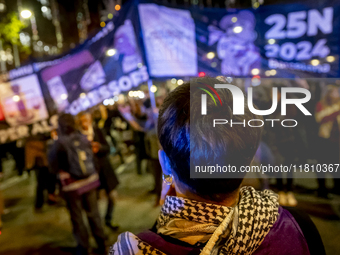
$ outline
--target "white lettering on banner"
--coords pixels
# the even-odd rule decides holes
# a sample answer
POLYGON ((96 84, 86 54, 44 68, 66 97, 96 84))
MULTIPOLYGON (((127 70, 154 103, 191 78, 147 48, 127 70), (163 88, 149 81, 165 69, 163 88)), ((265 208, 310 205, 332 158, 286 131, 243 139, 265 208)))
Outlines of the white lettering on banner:
POLYGON ((57 124, 58 117, 57 115, 53 115, 49 120, 50 121, 45 120, 35 123, 34 124, 29 126, 27 125, 22 125, 5 129, 1 129, 0 132, 0 144, 3 143, 14 141, 21 138, 29 137, 30 135, 34 135, 46 133, 58 127, 58 122, 57 124))
POLYGON ((44 133, 44 129, 43 126, 38 123, 34 123, 36 124, 33 124, 31 133, 33 134, 31 135, 35 135, 39 134, 44 133))
POLYGON ((46 120, 36 123, 34 123, 32 127, 31 134, 34 135, 41 134, 49 132, 55 128, 56 128, 56 126, 52 126, 48 125, 47 121, 46 120))
POLYGON ((105 36, 114 29, 114 25, 112 21, 110 21, 106 26, 91 39, 91 44, 99 40, 105 36))
POLYGON ((96 90, 90 91, 87 95, 87 96, 90 100, 92 105, 96 105, 100 103, 102 100, 98 91, 98 89, 96 90))
POLYGON ((113 94, 113 95, 121 93, 120 92, 120 90, 118 86, 117 81, 114 80, 114 81, 109 82, 108 86, 109 92, 110 90, 113 94))
POLYGON ((56 129, 58 126, 58 115, 53 115, 52 117, 51 115, 49 122, 52 128, 51 130, 56 129))
POLYGON ((145 71, 139 72, 133 72, 129 74, 131 75, 129 75, 133 83, 133 86, 136 87, 141 83, 144 81, 148 80, 148 76, 147 71, 146 73, 146 67, 144 66, 141 68, 145 69, 145 71))
POLYGON ((33 66, 31 65, 26 65, 28 66, 24 66, 17 69, 10 70, 9 73, 9 79, 12 79, 23 76, 30 74, 34 73, 33 72, 33 66))
POLYGON ((268 63, 268 67, 271 69, 288 69, 305 71, 317 73, 328 73, 330 70, 330 65, 329 63, 321 64, 316 66, 304 64, 305 63, 287 62, 280 61, 273 59, 269 59, 268 63))
POLYGON ((326 46, 327 40, 325 39, 321 39, 317 41, 314 47, 313 47, 311 42, 307 41, 302 41, 296 44, 289 42, 287 42, 281 45, 275 44, 268 44, 264 47, 266 51, 265 55, 269 58, 275 58, 279 57, 285 60, 289 61, 294 59, 299 60, 308 60, 314 57, 318 57, 323 58, 327 56, 330 52, 329 46, 326 46))
POLYGON ((102 98, 103 98, 111 94, 108 88, 108 86, 100 86, 98 90, 101 97, 102 98))
POLYGON ((28 137, 29 135, 29 130, 28 126, 22 125, 23 126, 18 126, 17 129, 17 133, 20 139, 21 138, 28 137))
MULTIPOLYGON (((272 27, 265 33, 265 39, 284 39, 289 38, 294 39, 308 36, 309 37, 316 36, 321 37, 320 33, 325 35, 333 32, 333 7, 326 7, 320 11, 316 9, 305 11, 290 12, 286 16, 282 14, 274 14, 267 17, 264 22, 272 27)), ((280 58, 285 61, 303 61, 310 60, 315 57, 318 58, 324 58, 330 54, 330 49, 327 45, 327 39, 323 38, 318 38, 318 40, 294 42, 285 42, 281 45, 276 43, 272 44, 268 44, 264 46, 266 58, 280 58), (313 42, 317 41, 313 46, 313 42)), ((330 71, 330 64, 319 64, 317 68, 305 64, 304 66, 298 66, 295 64, 283 67, 280 62, 278 67, 274 67, 272 62, 269 68, 291 69, 319 73, 326 73, 330 71)))
POLYGON ((132 82, 130 78, 131 77, 126 76, 122 76, 118 81, 119 89, 120 87, 121 91, 127 91, 132 89, 132 82))
POLYGON ((18 138, 17 133, 16 135, 16 131, 14 127, 12 127, 8 129, 8 136, 10 140, 17 140, 18 138))
POLYGON ((50 61, 49 61, 34 63, 33 64, 34 71, 37 72, 46 67, 58 64, 59 63, 69 57, 70 56, 69 54, 61 58, 50 61))
POLYGON ((149 78, 146 67, 145 65, 137 70, 129 74, 129 76, 123 76, 116 80, 111 81, 107 84, 102 85, 98 88, 91 91, 85 97, 81 98, 81 97, 73 101, 70 106, 67 110, 68 113, 75 115, 82 111, 83 111, 101 102, 106 99, 124 92, 128 91, 132 89, 132 87, 137 87, 141 83, 147 81, 149 78))
POLYGON ((292 12, 288 14, 287 29, 287 38, 297 38, 301 37, 305 33, 307 29, 307 25, 305 21, 304 20, 306 17, 307 16, 306 11, 300 11, 298 12, 292 12))
POLYGON ((288 22, 284 15, 280 14, 273 14, 266 18, 264 22, 268 25, 273 25, 265 34, 265 39, 275 39, 296 38, 300 37, 307 33, 308 36, 313 36, 317 35, 319 28, 322 33, 326 34, 330 34, 333 30, 333 7, 328 7, 323 9, 323 15, 318 10, 314 9, 308 11, 308 15, 306 11, 292 12, 288 14, 288 22), (284 30, 284 28, 287 24, 287 30, 284 30), (307 21, 304 20, 308 16, 307 21))
POLYGON ((308 36, 313 36, 317 35, 319 28, 324 34, 328 34, 332 33, 333 29, 332 20, 333 22, 333 9, 332 7, 328 7, 323 9, 323 13, 322 17, 319 11, 314 9, 309 11, 308 14, 308 21, 309 21, 307 33, 308 36))

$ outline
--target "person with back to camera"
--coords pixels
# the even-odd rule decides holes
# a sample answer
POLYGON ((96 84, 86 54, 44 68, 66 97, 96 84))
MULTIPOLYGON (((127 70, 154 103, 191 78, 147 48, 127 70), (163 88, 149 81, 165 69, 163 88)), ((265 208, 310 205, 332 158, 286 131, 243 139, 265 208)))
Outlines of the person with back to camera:
MULTIPOLYGON (((244 173, 233 178, 217 178, 213 179, 201 178, 190 178, 190 166, 219 164, 226 166, 230 164, 238 167, 250 165, 259 143, 261 136, 262 128, 253 128, 246 125, 217 125, 213 128, 213 119, 231 119, 235 122, 247 122, 251 119, 263 119, 250 112, 245 103, 245 115, 232 115, 232 95, 229 89, 215 89, 224 106, 216 106, 212 100, 207 99, 207 114, 201 117, 201 96, 204 92, 198 88, 204 86, 214 88, 214 84, 224 84, 218 80, 211 78, 199 78, 178 87, 167 96, 159 112, 158 127, 158 137, 162 148, 159 152, 159 159, 165 176, 164 181, 161 200, 162 208, 156 223, 152 229, 136 235, 128 232, 122 233, 110 251, 110 255, 125 254, 174 254, 178 255, 191 254, 257 254, 294 255, 325 254, 322 242, 318 232, 310 219, 295 209, 287 209, 279 206, 277 194, 269 190, 257 191, 252 187, 247 186, 241 187, 244 173)), ((214 97, 217 102, 217 97, 214 93, 214 97)))
POLYGON ((91 229, 94 238, 98 246, 96 254, 106 254, 105 239, 106 239, 102 225, 98 208, 96 192, 96 188, 100 185, 99 178, 94 165, 94 158, 91 143, 87 140, 86 136, 82 135, 77 129, 73 116, 69 114, 60 114, 58 121, 58 138, 50 149, 48 157, 49 163, 51 168, 51 172, 58 174, 61 185, 62 192, 67 204, 68 209, 70 213, 73 229, 73 233, 77 243, 76 255, 87 255, 90 247, 89 240, 89 236, 86 224, 83 218, 83 211, 85 211, 89 225, 91 229))

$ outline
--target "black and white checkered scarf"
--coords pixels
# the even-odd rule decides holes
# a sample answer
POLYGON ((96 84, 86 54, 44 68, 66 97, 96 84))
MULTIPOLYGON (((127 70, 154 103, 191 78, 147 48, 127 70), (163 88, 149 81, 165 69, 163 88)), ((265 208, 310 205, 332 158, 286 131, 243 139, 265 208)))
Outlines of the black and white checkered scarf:
MULTIPOLYGON (((168 196, 166 199, 157 222, 157 233, 167 235, 195 246, 202 247, 201 255, 230 254, 240 254, 245 255, 252 254, 260 245, 278 217, 278 196, 273 192, 268 190, 257 192, 253 187, 243 187, 240 191, 240 196, 239 203, 234 207, 227 207, 220 205, 205 203, 172 196, 168 196)), ((120 235, 117 243, 113 246, 110 254, 164 254, 141 240, 133 234, 127 232, 120 235), (134 253, 122 253, 122 247, 129 247, 129 251, 134 253)))
POLYGON ((177 197, 167 197, 165 203, 162 208, 161 213, 158 219, 158 232, 198 246, 206 244, 201 254, 252 254, 260 245, 278 217, 278 207, 279 207, 277 195, 273 192, 268 190, 258 192, 252 187, 243 187, 240 191, 240 200, 237 206, 231 207, 195 201, 177 197))

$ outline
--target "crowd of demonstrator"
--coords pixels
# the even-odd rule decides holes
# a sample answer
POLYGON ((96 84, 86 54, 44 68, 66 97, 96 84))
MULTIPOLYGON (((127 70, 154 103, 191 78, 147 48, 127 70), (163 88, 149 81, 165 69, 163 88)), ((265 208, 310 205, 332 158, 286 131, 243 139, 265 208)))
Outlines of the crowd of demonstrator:
MULTIPOLYGON (((78 245, 77 250, 78 254, 87 254, 89 247, 88 233, 82 214, 85 210, 92 233, 98 245, 97 253, 105 254, 105 238, 97 204, 100 189, 105 191, 107 200, 107 209, 105 217, 105 224, 114 231, 120 227, 112 224, 112 218, 114 206, 115 189, 119 183, 111 162, 113 154, 117 156, 121 164, 125 162, 125 156, 130 153, 134 153, 136 157, 137 174, 142 174, 142 159, 148 159, 148 168, 152 171, 155 182, 154 189, 150 192, 157 193, 156 206, 160 198, 163 203, 183 203, 177 200, 171 201, 161 196, 162 186, 162 171, 158 152, 161 147, 159 141, 160 129, 157 133, 158 109, 162 104, 163 98, 157 98, 154 107, 152 107, 150 97, 139 100, 129 98, 121 103, 105 107, 101 105, 87 112, 82 112, 75 116, 64 114, 59 116, 59 127, 47 136, 30 139, 6 145, 6 150, 0 150, 8 152, 13 155, 19 174, 26 170, 35 170, 37 181, 35 208, 38 213, 46 202, 51 205, 58 203, 61 197, 65 200, 71 216, 74 235, 78 245)), ((298 128, 284 128, 280 126, 273 128, 265 128, 254 158, 254 163, 268 163, 274 165, 302 164, 306 162, 319 163, 339 163, 339 156, 340 98, 337 86, 329 85, 325 87, 323 97, 319 85, 309 85, 312 92, 312 100, 305 105, 311 112, 315 112, 315 118, 309 118, 302 116, 298 109, 288 107, 286 118, 297 119, 299 123, 298 128)), ((282 205, 297 206, 297 201, 293 193, 293 175, 284 176, 280 174, 271 176, 277 180, 276 188, 279 192, 278 203, 282 205)), ((263 97, 259 96, 254 99, 259 109, 269 109, 271 105, 270 93, 266 90, 263 97)), ((317 191, 318 196, 328 198, 328 191, 325 184, 324 173, 317 174, 319 187, 317 191)), ((214 194, 207 194, 200 192, 191 194, 193 199, 207 196, 209 201, 217 201, 214 194)), ((167 159, 169 151, 163 157, 163 164, 172 167, 179 162, 174 158, 167 159)), ((274 119, 280 119, 280 102, 279 107, 270 117, 274 119)), ((338 178, 334 178, 335 185, 331 192, 339 194, 338 178)), ((165 123, 160 123, 171 132, 179 132, 165 123)), ((0 191, 0 217, 3 210, 3 201, 0 191)), ((162 226, 161 230, 163 234, 169 233, 167 227, 162 226)), ((191 182, 178 176, 179 183, 191 182)), ((185 121, 185 113, 180 111, 182 118, 178 121, 185 121)), ((163 109, 163 117, 172 117, 163 109)), ((168 100, 166 107, 175 111, 168 100)), ((169 142, 163 137, 164 146, 169 146, 169 142)), ((173 194, 168 186, 168 191, 162 194, 173 194)), ((172 93, 173 102, 179 101, 172 93)), ((283 85, 272 84, 280 89, 283 85)), ((245 194, 253 191, 242 190, 245 194)), ((185 140, 175 140, 176 144, 185 140)), ((195 186, 190 191, 200 188, 195 186)), ((4 153, 1 158, 8 157, 4 153)), ((189 100, 190 96, 182 99, 189 100)), ((277 99, 280 101, 280 92, 277 99)))

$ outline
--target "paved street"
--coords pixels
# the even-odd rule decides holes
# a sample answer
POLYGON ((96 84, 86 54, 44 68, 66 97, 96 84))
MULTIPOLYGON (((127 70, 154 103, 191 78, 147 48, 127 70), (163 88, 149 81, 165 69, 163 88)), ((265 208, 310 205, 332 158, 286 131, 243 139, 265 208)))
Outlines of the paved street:
MULTIPOLYGON (((67 210, 62 203, 56 206, 44 205, 42 212, 36 213, 33 208, 35 191, 35 177, 33 173, 20 177, 13 177, 3 183, 3 191, 6 207, 10 211, 3 217, 4 225, 0 240, 0 255, 35 255, 46 254, 50 255, 59 254, 71 254, 75 244, 71 231, 71 225, 67 210)), ((118 224, 121 228, 116 233, 105 227, 109 245, 114 243, 119 233, 125 231, 137 233, 152 226, 156 218, 160 208, 154 206, 156 197, 147 192, 153 188, 153 180, 150 174, 139 176, 135 173, 135 163, 132 157, 124 167, 120 167, 116 170, 119 174, 120 185, 117 191, 117 196, 114 214, 114 224, 118 224)), ((296 180, 297 187, 303 194, 298 195, 299 207, 309 213, 319 230, 326 247, 327 254, 339 254, 340 248, 339 238, 340 234, 340 197, 335 197, 331 200, 319 199, 314 196, 308 188, 315 188, 316 182, 312 179, 303 180, 296 180)), ((106 203, 105 198, 101 198, 99 203, 101 214, 105 215, 106 203)))
MULTIPOLYGON (((38 213, 34 212, 34 206, 35 187, 36 183, 34 173, 29 176, 25 176, 18 178, 10 187, 5 183, 7 187, 3 192, 5 199, 5 204, 9 211, 3 218, 4 224, 2 232, 0 236, 0 255, 30 255, 47 254, 51 255, 58 254, 70 254, 76 245, 72 235, 72 231, 69 214, 66 208, 63 204, 55 206, 44 205, 42 212, 38 213)), ((153 180, 151 174, 146 174, 139 176, 134 173, 134 162, 130 162, 125 169, 119 168, 119 179, 121 183, 117 191, 117 196, 113 223, 120 226, 119 232, 112 232, 109 228, 105 227, 105 232, 108 237, 108 243, 113 244, 116 240, 119 233, 125 231, 129 231, 137 233, 152 226, 159 212, 160 207, 154 207, 156 197, 147 193, 153 188, 153 180)), ((100 211, 104 218, 106 207, 106 199, 102 198, 99 203, 100 211)), ((95 247, 94 240, 91 241, 95 247)))

